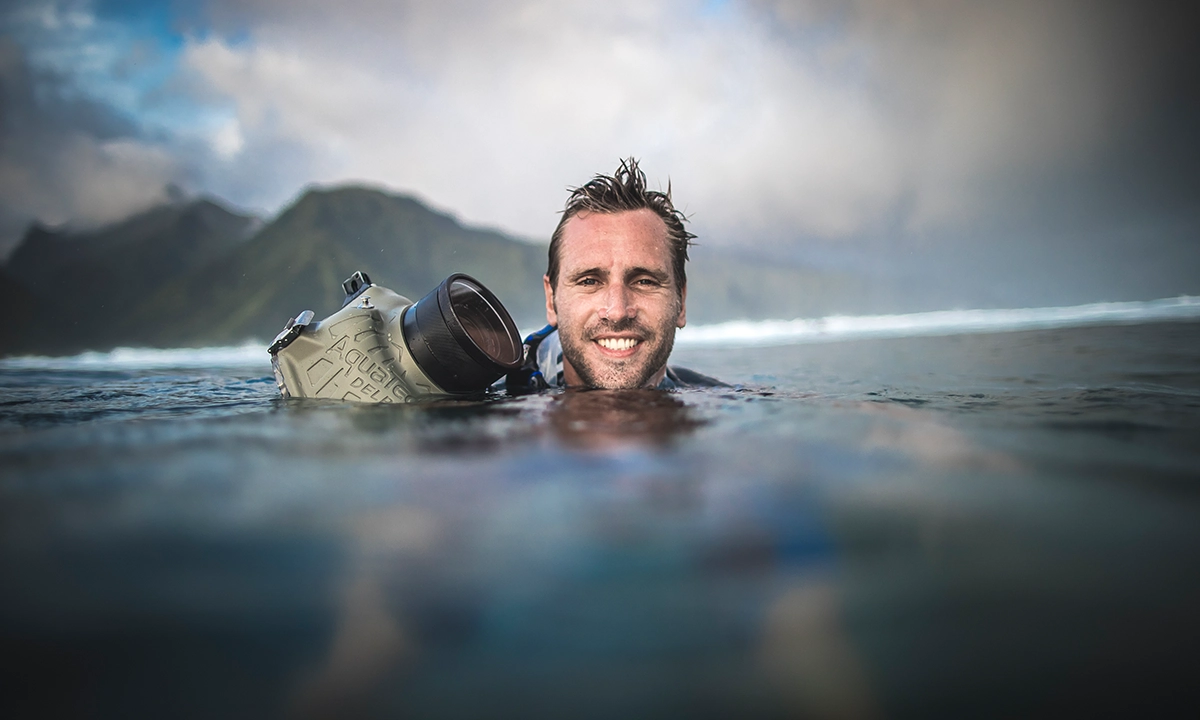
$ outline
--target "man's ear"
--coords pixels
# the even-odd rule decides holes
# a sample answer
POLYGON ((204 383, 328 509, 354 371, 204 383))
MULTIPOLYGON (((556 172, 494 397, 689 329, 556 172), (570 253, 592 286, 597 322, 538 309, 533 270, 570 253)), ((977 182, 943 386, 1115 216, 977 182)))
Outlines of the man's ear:
POLYGON ((548 275, 544 275, 543 278, 546 303, 546 315, 548 324, 557 327, 557 314, 554 305, 554 291, 548 275))
POLYGON ((681 304, 676 326, 679 328, 683 328, 686 324, 686 302, 687 290, 686 285, 682 288, 681 295, 681 304))

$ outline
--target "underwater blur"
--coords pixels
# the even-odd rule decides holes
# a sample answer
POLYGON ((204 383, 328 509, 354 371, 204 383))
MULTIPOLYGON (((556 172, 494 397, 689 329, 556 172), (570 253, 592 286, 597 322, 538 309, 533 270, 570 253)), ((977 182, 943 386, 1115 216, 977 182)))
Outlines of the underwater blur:
POLYGON ((1195 319, 935 336, 861 337, 810 344, 679 343, 672 362, 721 378, 731 387, 680 391, 590 391, 376 406, 280 399, 264 350, 141 351, 0 362, 0 638, 7 689, 0 696, 3 717, 1055 717, 1084 714, 1195 715, 1200 708, 1200 619, 1200 324, 1195 319))

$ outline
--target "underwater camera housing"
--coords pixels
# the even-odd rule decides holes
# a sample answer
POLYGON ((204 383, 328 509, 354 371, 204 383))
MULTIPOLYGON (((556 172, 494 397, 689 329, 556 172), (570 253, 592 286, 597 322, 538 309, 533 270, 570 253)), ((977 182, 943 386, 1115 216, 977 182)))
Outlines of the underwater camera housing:
POLYGON ((369 403, 396 403, 424 396, 481 392, 506 373, 522 365, 524 346, 508 312, 488 289, 469 276, 456 272, 416 303, 388 289, 372 284, 366 274, 358 271, 343 283, 346 296, 341 309, 322 321, 313 322, 314 312, 307 310, 289 322, 268 349, 280 391, 284 397, 313 397, 369 403))

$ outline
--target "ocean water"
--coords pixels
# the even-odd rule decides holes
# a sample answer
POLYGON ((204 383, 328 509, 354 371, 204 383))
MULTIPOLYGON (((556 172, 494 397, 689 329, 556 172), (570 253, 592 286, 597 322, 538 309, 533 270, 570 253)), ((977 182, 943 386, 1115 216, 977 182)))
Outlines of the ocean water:
POLYGON ((679 392, 578 392, 379 407, 279 399, 262 346, 0 360, 0 628, 3 717, 1057 717, 1089 714, 1196 717, 1200 697, 1200 317, 1185 298, 1106 310, 1043 309, 1002 317, 964 313, 696 329, 681 336, 672 362, 724 379, 733 387, 679 392))

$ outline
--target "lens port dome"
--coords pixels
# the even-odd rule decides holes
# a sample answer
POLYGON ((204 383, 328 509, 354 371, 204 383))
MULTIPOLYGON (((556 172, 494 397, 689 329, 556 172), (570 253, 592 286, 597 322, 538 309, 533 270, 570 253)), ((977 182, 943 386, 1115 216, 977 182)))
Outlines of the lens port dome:
POLYGON ((510 315, 493 293, 472 277, 456 272, 419 301, 405 310, 402 320, 403 336, 418 366, 440 387, 449 392, 467 392, 483 390, 504 374, 519 367, 523 359, 523 346, 517 329, 510 315))

